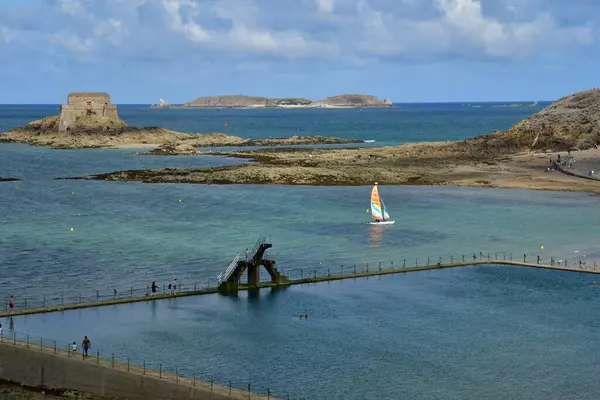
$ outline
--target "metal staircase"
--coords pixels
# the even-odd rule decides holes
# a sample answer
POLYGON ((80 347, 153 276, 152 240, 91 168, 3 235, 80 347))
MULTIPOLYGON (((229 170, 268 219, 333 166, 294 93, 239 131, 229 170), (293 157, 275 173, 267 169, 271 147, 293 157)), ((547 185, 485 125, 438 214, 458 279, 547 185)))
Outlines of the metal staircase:
POLYGON ((228 280, 231 275, 237 266, 240 259, 242 255, 242 253, 238 253, 230 264, 225 271, 220 273, 217 277, 218 281, 218 284, 220 284, 224 281, 228 280))

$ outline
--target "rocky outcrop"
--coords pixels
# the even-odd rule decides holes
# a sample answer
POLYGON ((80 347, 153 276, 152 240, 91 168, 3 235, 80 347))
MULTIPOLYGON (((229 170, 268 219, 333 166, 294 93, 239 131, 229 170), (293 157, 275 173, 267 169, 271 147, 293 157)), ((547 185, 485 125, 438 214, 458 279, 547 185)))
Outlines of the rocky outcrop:
POLYGON ((5 400, 94 400, 105 399, 105 396, 97 396, 92 394, 62 389, 55 389, 32 387, 4 381, 0 381, 0 399, 5 400))
POLYGON ((200 153, 199 147, 226 147, 271 146, 360 143, 363 141, 333 137, 313 136, 296 136, 287 138, 247 139, 222 133, 196 134, 189 134, 172 131, 158 127, 150 127, 140 128, 129 126, 121 122, 113 124, 84 124, 71 126, 66 132, 58 131, 59 117, 53 116, 29 123, 23 127, 11 129, 8 133, 0 136, 0 142, 15 142, 61 149, 101 148, 120 147, 149 147, 155 149, 148 152, 138 154, 165 155, 191 155, 200 153))
POLYGON ((587 149, 600 144, 600 89, 595 88, 561 98, 561 99, 517 124, 508 130, 506 134, 506 139, 516 142, 520 148, 525 148, 533 150, 550 150, 563 151, 573 149, 587 149))
POLYGON ((199 148, 204 147, 231 147, 276 146, 318 145, 329 144, 339 144, 362 143, 363 141, 359 140, 339 138, 335 137, 311 136, 294 136, 290 138, 245 139, 234 136, 230 136, 223 134, 212 134, 211 137, 215 138, 219 135, 221 140, 204 140, 204 136, 210 135, 191 135, 198 138, 190 138, 189 140, 172 143, 168 143, 150 151, 137 153, 135 155, 192 155, 205 153, 199 148))
POLYGON ((59 116, 51 116, 30 123, 23 127, 14 128, 4 135, 0 135, 0 140, 61 149, 71 149, 113 147, 131 145, 135 146, 146 145, 153 147, 172 141, 183 140, 189 135, 157 127, 140 128, 129 126, 121 121, 111 120, 105 123, 79 123, 71 126, 65 131, 59 131, 59 116))
POLYGON ((365 168, 351 167, 340 169, 335 169, 324 167, 304 167, 265 165, 241 165, 233 166, 198 169, 186 169, 134 170, 94 175, 83 179, 115 181, 137 181, 147 183, 181 183, 224 184, 276 184, 299 185, 316 185, 327 186, 340 185, 347 186, 372 184, 375 175, 381 184, 436 184, 435 180, 428 179, 427 174, 420 174, 410 170, 391 169, 380 167, 365 168))
POLYGON ((322 107, 341 108, 381 108, 394 107, 390 100, 382 101, 371 95, 349 94, 337 95, 323 100, 315 101, 303 98, 271 98, 256 96, 232 95, 200 97, 190 102, 185 103, 183 107, 192 108, 318 108, 322 107))

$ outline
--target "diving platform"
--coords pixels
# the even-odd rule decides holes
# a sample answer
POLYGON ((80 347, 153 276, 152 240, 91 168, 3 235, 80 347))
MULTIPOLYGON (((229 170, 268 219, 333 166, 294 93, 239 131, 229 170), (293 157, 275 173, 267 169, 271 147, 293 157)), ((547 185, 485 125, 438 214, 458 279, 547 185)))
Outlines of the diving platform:
POLYGON ((256 242, 252 250, 246 254, 238 253, 224 272, 218 275, 218 292, 236 292, 240 290, 240 286, 247 288, 257 288, 261 286, 260 275, 261 266, 263 266, 270 276, 270 283, 277 285, 284 285, 289 284, 289 279, 280 273, 275 266, 275 261, 271 259, 267 259, 268 255, 267 249, 272 248, 272 244, 268 242, 266 236, 262 236, 256 242), (247 284, 242 284, 241 282, 243 275, 247 270, 247 284))

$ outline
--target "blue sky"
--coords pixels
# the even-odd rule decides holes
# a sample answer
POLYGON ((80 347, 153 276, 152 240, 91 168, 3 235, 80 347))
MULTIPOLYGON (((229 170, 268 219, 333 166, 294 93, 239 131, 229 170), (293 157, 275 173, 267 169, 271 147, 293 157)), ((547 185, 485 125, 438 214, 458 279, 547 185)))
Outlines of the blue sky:
POLYGON ((150 103, 162 98, 178 104, 204 95, 241 94, 271 96, 296 96, 317 99, 342 93, 362 93, 391 98, 394 102, 553 100, 576 91, 599 86, 600 45, 600 0, 0 0, 0 103, 63 103, 71 91, 104 91, 110 93, 114 103, 150 103))

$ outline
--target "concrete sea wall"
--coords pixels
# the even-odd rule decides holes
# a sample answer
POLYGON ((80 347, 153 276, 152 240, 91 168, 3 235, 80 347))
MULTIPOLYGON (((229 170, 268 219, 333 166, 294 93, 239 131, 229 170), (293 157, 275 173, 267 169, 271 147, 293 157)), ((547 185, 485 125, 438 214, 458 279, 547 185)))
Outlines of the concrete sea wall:
POLYGON ((88 393, 110 398, 133 400, 203 399, 257 399, 261 397, 245 392, 217 386, 164 373, 144 370, 90 356, 85 359, 80 355, 45 347, 31 345, 4 337, 0 347, 0 380, 9 381, 36 388, 65 389, 88 393))

